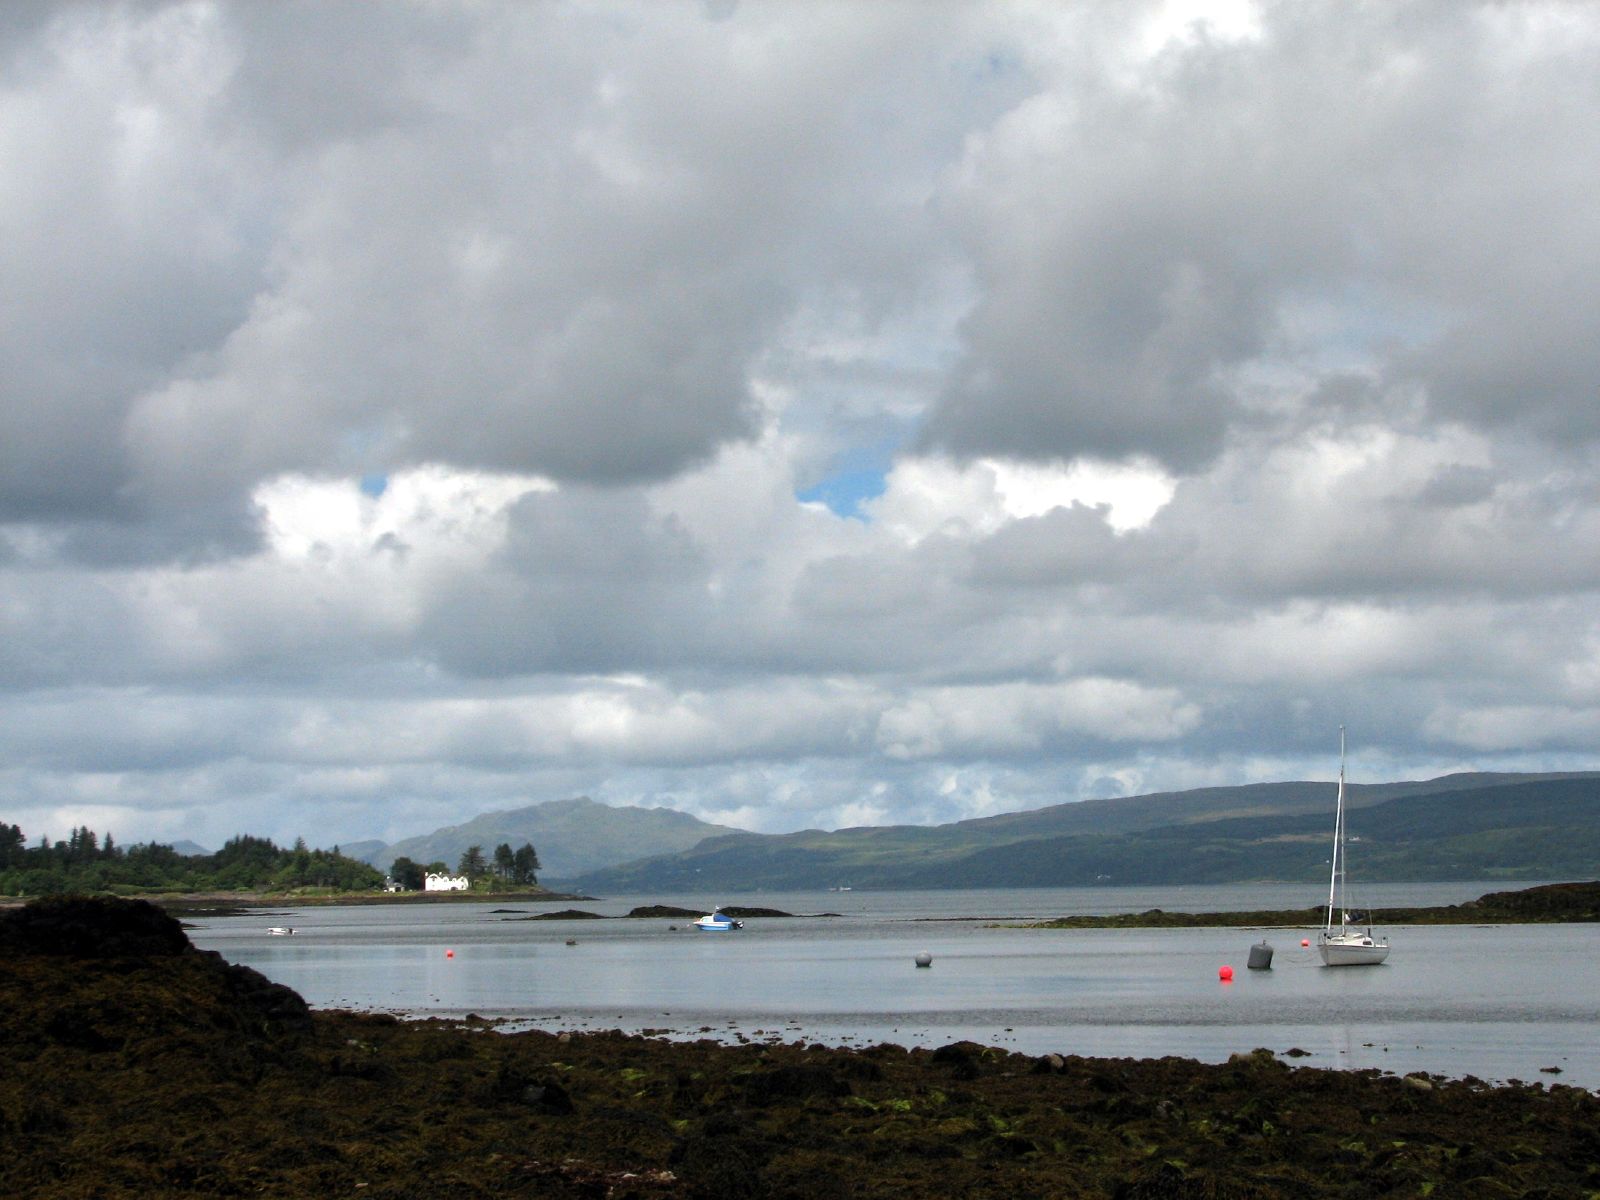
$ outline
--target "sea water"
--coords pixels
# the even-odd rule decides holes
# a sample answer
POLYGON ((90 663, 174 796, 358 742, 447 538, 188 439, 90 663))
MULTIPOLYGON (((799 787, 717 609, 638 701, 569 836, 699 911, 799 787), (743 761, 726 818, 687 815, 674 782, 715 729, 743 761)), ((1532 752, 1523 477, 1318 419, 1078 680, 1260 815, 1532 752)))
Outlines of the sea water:
MULTIPOLYGON (((507 1019, 511 1028, 648 1031, 671 1037, 935 1046, 964 1039, 1024 1052, 1221 1060, 1260 1046, 1310 1065, 1566 1083, 1600 1090, 1600 928, 1584 925, 1381 926, 1394 948, 1382 967, 1322 968, 1311 929, 1035 930, 1015 923, 1077 913, 1302 908, 1317 902, 1316 889, 1294 884, 1214 887, 791 893, 716 897, 616 897, 590 902, 411 903, 278 909, 196 921, 191 940, 294 988, 315 1007, 386 1011, 409 1017, 467 1015, 507 1019), (734 933, 699 933, 684 919, 529 921, 530 914, 573 907, 618 918, 636 905, 663 902, 707 910, 717 901, 783 909, 799 917, 752 919, 734 933), (1246 970, 1249 946, 1264 937, 1276 948, 1271 971, 1246 970), (266 934, 274 924, 296 927, 292 938, 266 934)), ((1381 907, 1458 903, 1492 889, 1481 883, 1369 886, 1362 902, 1381 907)))

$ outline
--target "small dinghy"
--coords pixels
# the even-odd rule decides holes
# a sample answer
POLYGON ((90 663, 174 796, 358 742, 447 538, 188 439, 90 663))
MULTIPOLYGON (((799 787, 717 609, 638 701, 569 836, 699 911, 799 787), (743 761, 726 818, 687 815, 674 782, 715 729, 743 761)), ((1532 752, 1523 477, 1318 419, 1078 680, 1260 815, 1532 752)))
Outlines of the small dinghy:
POLYGON ((267 928, 267 934, 274 936, 290 936, 295 934, 296 930, 292 927, 277 926, 267 928))

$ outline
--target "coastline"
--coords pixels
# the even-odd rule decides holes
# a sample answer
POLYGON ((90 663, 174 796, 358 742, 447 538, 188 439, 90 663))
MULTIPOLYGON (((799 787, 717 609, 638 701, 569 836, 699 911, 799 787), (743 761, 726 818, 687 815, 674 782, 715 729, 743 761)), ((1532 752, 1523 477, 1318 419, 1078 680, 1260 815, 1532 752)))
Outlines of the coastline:
MULTIPOLYGON (((1388 926, 1577 923, 1600 922, 1600 881, 1580 881, 1545 885, 1514 891, 1493 892, 1457 905, 1385 909, 1372 915, 1371 922, 1388 926)), ((1170 912, 1154 909, 1140 913, 1105 915, 1071 915, 1038 922, 1017 923, 1014 927, 1036 929, 1235 927, 1249 929, 1304 929, 1321 927, 1326 908, 1320 904, 1307 909, 1193 913, 1170 912)), ((1358 923, 1368 923, 1364 916, 1358 923)))
MULTIPOLYGON (((257 892, 156 893, 118 898, 145 901, 179 917, 230 915, 248 912, 270 915, 288 908, 317 907, 499 903, 582 903, 601 899, 589 894, 526 890, 469 893, 465 892, 348 893, 311 895, 257 892)), ((1420 925, 1600 923, 1600 881, 1573 881, 1484 894, 1476 899, 1453 905, 1381 909, 1372 915, 1374 925, 1420 925)), ((1035 929, 1192 928, 1221 927, 1268 930, 1317 928, 1322 925, 1325 907, 1319 904, 1308 908, 1211 912, 1148 910, 1139 913, 1069 914, 1041 921, 1010 921, 988 918, 996 926, 1035 929)), ((690 917, 701 910, 659 903, 611 919, 651 916, 690 917)), ((732 906, 727 910, 737 916, 789 916, 794 914, 768 909, 732 906)), ((0 912, 20 908, 38 898, 0 896, 0 912)), ((926 922, 984 919, 960 917, 927 917, 926 922)), ((584 912, 575 915, 595 918, 602 915, 584 912)), ((546 914, 534 919, 550 919, 561 914, 546 914)))
MULTIPOLYGON (((291 893, 231 892, 152 893, 115 897, 126 900, 144 900, 177 915, 207 915, 276 910, 293 907, 316 907, 497 902, 593 901, 595 896, 547 891, 540 889, 486 893, 434 892, 376 893, 370 892, 306 895, 291 893)), ((39 897, 0 896, 0 910, 20 908, 39 897)))

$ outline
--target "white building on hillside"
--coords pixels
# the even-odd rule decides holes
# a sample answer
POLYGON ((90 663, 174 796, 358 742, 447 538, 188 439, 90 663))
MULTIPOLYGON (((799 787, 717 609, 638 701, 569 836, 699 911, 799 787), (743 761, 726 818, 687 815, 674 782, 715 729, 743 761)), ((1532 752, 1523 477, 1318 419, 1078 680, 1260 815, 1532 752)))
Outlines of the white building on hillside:
POLYGON ((429 873, 425 876, 424 885, 424 891, 431 892, 466 891, 469 887, 469 882, 466 876, 453 876, 442 873, 429 873))

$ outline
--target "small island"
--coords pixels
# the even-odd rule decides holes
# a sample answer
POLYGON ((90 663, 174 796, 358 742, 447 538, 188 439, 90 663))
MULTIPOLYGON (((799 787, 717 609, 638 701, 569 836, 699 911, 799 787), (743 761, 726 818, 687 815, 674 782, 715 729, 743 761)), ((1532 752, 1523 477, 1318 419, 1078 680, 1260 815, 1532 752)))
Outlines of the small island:
MULTIPOLYGON (((1576 923, 1600 921, 1600 881, 1549 884, 1521 890, 1489 893, 1458 905, 1386 909, 1372 915, 1386 925, 1576 923)), ((1253 928, 1303 928, 1321 926, 1326 906, 1319 905, 1304 909, 1198 913, 1172 912, 1154 909, 1138 913, 1106 915, 1071 915, 1026 924, 1025 928, 1048 929, 1248 927, 1253 928)))

